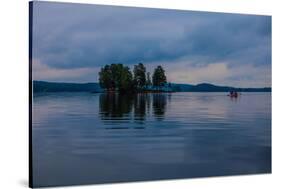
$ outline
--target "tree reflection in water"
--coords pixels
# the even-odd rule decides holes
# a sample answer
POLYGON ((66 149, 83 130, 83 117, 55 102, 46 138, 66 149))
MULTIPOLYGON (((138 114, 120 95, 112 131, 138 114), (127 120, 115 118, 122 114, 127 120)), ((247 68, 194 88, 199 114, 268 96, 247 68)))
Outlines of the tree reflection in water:
POLYGON ((149 104, 146 103, 150 101, 150 95, 146 94, 143 94, 139 93, 141 94, 136 94, 134 97, 134 120, 139 121, 141 121, 138 123, 142 123, 142 121, 144 121, 146 117, 146 115, 149 115, 149 104))
POLYGON ((133 103, 133 96, 131 95, 120 95, 117 93, 104 93, 106 94, 101 94, 99 98, 99 110, 101 118, 102 119, 117 119, 125 117, 128 117, 131 112, 133 103))
POLYGON ((164 118, 165 110, 166 112, 167 99, 167 95, 163 95, 162 93, 157 93, 153 94, 153 112, 156 119, 161 120, 164 118))
POLYGON ((99 101, 99 113, 101 120, 106 120, 111 122, 109 123, 121 123, 116 120, 126 122, 130 122, 132 119, 136 123, 140 123, 140 124, 144 123, 148 117, 154 117, 158 120, 164 119, 166 110, 167 103, 167 99, 170 100, 171 98, 171 94, 163 93, 150 93, 128 94, 108 93, 100 94, 99 101), (153 111, 150 111, 152 107, 153 111))

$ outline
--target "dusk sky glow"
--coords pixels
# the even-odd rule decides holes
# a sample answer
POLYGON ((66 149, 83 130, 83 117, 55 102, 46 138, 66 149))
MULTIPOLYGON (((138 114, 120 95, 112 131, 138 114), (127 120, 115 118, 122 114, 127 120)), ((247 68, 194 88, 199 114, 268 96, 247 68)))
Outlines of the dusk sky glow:
POLYGON ((35 2, 33 6, 33 55, 32 59, 33 69, 33 80, 37 80, 61 82, 97 82, 99 69, 106 64, 117 63, 123 63, 132 69, 135 64, 141 62, 146 66, 148 71, 152 72, 157 65, 161 65, 165 68, 167 77, 169 82, 190 84, 207 83, 240 87, 271 87, 271 16, 233 14, 172 10, 94 5, 89 5, 66 3, 35 2))

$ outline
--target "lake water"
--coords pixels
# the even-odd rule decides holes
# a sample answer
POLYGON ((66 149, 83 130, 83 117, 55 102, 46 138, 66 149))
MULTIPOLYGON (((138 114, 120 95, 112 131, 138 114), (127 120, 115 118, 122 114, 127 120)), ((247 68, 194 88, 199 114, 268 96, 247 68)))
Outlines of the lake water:
POLYGON ((34 186, 49 186, 134 181, 215 176, 246 174, 271 173, 271 93, 243 93, 238 99, 230 98, 224 93, 185 93, 124 95, 112 94, 72 93, 49 93, 47 94, 35 94, 33 100, 33 118, 32 122, 33 142, 33 172, 34 186))

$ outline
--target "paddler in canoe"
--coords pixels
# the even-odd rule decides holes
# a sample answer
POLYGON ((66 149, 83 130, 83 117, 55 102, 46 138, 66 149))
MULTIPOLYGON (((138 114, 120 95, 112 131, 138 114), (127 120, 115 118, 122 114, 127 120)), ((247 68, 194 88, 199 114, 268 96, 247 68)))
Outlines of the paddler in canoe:
POLYGON ((234 91, 229 91, 231 92, 227 95, 230 96, 232 98, 237 98, 238 96, 238 92, 234 91))

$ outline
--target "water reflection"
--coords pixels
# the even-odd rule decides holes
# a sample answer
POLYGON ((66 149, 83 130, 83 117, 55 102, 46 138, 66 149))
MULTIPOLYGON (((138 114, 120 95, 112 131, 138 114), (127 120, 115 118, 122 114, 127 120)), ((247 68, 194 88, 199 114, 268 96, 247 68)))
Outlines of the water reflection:
POLYGON ((165 95, 165 96, 159 93, 160 94, 154 94, 153 97, 153 111, 155 116, 158 120, 162 120, 164 117, 165 112, 167 103, 167 95, 165 95))
POLYGON ((232 99, 222 93, 187 93, 122 95, 112 94, 70 93, 54 93, 37 96, 33 99, 32 116, 32 133, 34 159, 33 160, 33 173, 34 186, 49 186, 96 183, 105 183, 127 181, 140 181, 157 179, 186 178, 261 173, 271 173, 271 93, 244 93, 240 98, 232 99))
POLYGON ((133 97, 129 95, 120 95, 113 93, 108 93, 106 94, 101 94, 99 98, 99 107, 101 119, 108 119, 106 118, 116 119, 126 117, 131 112, 133 103, 133 97))
POLYGON ((171 94, 161 93, 157 93, 149 94, 143 93, 131 95, 126 94, 110 93, 105 93, 100 95, 99 100, 99 113, 101 120, 115 120, 113 121, 119 120, 126 121, 133 120, 137 123, 144 123, 148 116, 153 116, 158 120, 162 120, 165 115, 167 103, 167 100, 171 99, 171 94))

